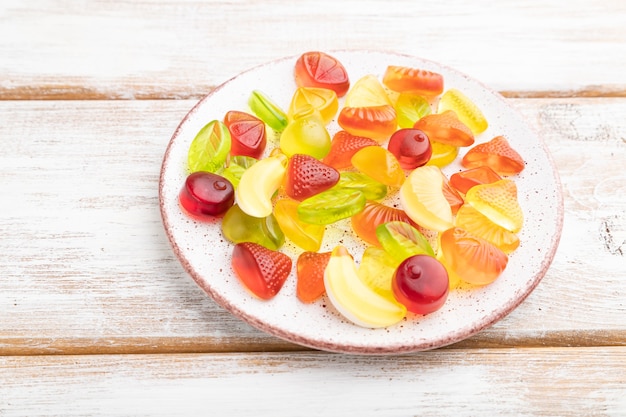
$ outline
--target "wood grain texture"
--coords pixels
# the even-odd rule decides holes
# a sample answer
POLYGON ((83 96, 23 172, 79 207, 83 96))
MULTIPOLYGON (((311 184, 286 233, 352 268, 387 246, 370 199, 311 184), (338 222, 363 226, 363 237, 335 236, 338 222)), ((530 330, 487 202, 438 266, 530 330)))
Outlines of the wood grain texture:
POLYGON ((110 416, 183 416, 198 415, 275 416, 348 415, 371 416, 466 416, 489 415, 540 416, 621 416, 626 414, 626 348, 528 349, 504 349, 437 351, 411 355, 370 358, 319 353, 264 354, 62 356, 0 357, 0 416, 73 416, 77 415, 110 416))
MULTIPOLYGON (((230 315, 205 296, 183 270, 169 247, 159 216, 157 190, 159 169, 165 148, 181 117, 196 103, 192 100, 152 101, 48 101, 0 102, 0 196, 0 354, 134 353, 293 350, 298 347, 259 332, 230 315)), ((560 171, 564 189, 566 214, 562 241, 553 264, 541 284, 520 307, 498 324, 451 348, 522 346, 577 346, 626 345, 626 286, 624 260, 626 248, 626 175, 622 167, 626 157, 626 99, 525 99, 509 100, 543 135, 560 171)))
POLYGON ((312 50, 361 49, 390 50, 431 59, 456 68, 511 96, 574 96, 624 96, 626 92, 623 70, 626 66, 626 4, 621 0, 569 1, 565 9, 561 0, 545 0, 494 2, 489 0, 436 2, 359 0, 333 1, 235 0, 231 1, 159 0, 136 2, 109 0, 87 4, 57 0, 18 1, 7 0, 0 7, 0 99, 65 99, 198 98, 239 72, 267 61, 312 50))

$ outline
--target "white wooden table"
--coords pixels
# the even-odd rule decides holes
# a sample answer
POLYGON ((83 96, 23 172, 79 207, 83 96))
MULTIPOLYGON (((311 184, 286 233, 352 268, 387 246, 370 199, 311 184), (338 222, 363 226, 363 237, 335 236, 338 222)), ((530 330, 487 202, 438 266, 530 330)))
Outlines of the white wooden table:
POLYGON ((626 7, 623 0, 423 2, 412 1, 179 1, 171 0, 74 2, 3 0, 0 11, 0 416, 145 415, 370 415, 393 416, 432 415, 626 415, 626 7), (229 314, 205 295, 186 274, 167 243, 158 208, 158 175, 165 147, 182 117, 206 93, 238 72, 272 59, 306 51, 347 48, 390 50, 425 57, 453 67, 502 92, 544 138, 556 162, 563 186, 565 217, 561 243, 551 268, 535 291, 514 312, 490 328, 460 343, 433 351, 397 356, 350 356, 310 350, 264 334, 229 314))

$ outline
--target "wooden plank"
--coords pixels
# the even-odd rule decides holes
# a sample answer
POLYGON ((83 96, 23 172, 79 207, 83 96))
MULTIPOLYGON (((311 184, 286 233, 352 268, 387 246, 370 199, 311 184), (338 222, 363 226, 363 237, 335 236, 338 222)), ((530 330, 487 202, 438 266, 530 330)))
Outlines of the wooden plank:
MULTIPOLYGON (((254 329, 217 307, 188 277, 170 250, 159 216, 157 191, 159 168, 169 138, 194 101, 48 101, 0 102, 0 193, 2 200, 0 215, 0 354, 12 355, 29 354, 183 352, 290 350, 298 348, 254 329)), ((523 99, 510 101, 543 134, 561 173, 565 197, 565 227, 557 256, 542 283, 518 309, 491 328, 453 348, 512 346, 589 346, 626 344, 626 325, 624 252, 626 248, 626 213, 624 161, 626 157, 626 99, 523 99)))
POLYGON ((35 416, 118 415, 184 416, 193 415, 281 416, 320 415, 398 416, 417 415, 440 416, 510 415, 521 416, 617 416, 626 414, 626 348, 599 348, 443 350, 411 355, 383 357, 365 357, 317 353, 261 354, 61 356, 0 357, 0 414, 4 417, 23 415, 35 416))
POLYGON ((511 96, 617 96, 626 95, 623 71, 626 65, 626 5, 622 0, 570 1, 565 10, 560 0, 532 1, 513 0, 495 3, 489 0, 440 2, 395 1, 392 6, 373 0, 264 1, 242 0, 235 1, 161 0, 134 2, 115 0, 87 4, 54 0, 28 2, 9 0, 0 4, 0 99, 57 99, 198 98, 239 72, 273 59, 300 54, 306 50, 366 49, 395 51, 428 58, 456 68, 511 96))

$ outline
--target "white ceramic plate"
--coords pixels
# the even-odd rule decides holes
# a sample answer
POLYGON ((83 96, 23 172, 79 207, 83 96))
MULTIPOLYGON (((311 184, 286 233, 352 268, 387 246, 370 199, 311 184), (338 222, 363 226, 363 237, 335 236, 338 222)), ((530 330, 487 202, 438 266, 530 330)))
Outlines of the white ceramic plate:
MULTIPOLYGON (((542 140, 506 102, 501 96, 475 80, 448 67, 420 58, 392 53, 367 51, 329 51, 346 66, 352 83, 367 73, 381 77, 387 65, 398 65, 421 68, 441 73, 444 77, 446 89, 454 87, 462 91, 481 108, 490 124, 487 131, 477 136, 476 143, 487 141, 497 135, 504 135, 527 162, 525 170, 515 178, 526 222, 519 236, 522 244, 511 256, 506 270, 493 284, 480 288, 466 288, 452 291, 442 309, 427 316, 410 316, 398 324, 384 329, 371 329, 359 327, 344 319, 325 297, 310 305, 299 302, 295 295, 295 261, 299 250, 289 243, 281 249, 295 260, 292 273, 279 294, 269 302, 255 299, 241 285, 232 271, 230 262, 233 245, 222 236, 219 222, 208 223, 195 221, 185 216, 179 208, 177 197, 186 177, 186 162, 188 147, 200 128, 213 119, 221 119, 228 110, 248 111, 247 100, 253 89, 260 89, 286 110, 296 88, 293 72, 297 57, 291 57, 267 63, 240 74, 223 84, 199 102, 180 123, 165 152, 160 179, 160 205, 164 226, 174 251, 184 267, 199 286, 218 303, 233 314, 265 332, 305 346, 329 351, 368 354, 402 353, 436 348, 462 340, 493 324, 516 308, 537 285, 546 272, 553 258, 561 235, 563 210, 560 182, 553 162, 542 140)), ((354 236, 347 220, 328 227, 321 251, 330 251, 340 240, 359 261, 364 247, 362 241, 354 236)), ((459 162, 466 149, 461 151, 456 161, 443 170, 448 175, 461 169, 459 162)), ((331 135, 339 129, 334 120, 329 126, 331 135)), ((273 146, 272 138, 268 138, 268 148, 273 146)))

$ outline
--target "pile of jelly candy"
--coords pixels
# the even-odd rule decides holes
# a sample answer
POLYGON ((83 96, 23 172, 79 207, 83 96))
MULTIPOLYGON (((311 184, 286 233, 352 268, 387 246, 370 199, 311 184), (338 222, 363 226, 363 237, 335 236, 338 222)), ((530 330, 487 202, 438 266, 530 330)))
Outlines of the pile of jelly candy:
POLYGON ((389 65, 383 74, 363 76, 351 84, 345 65, 329 54, 313 51, 302 54, 294 64, 294 77, 297 87, 286 110, 258 89, 250 92, 247 110, 234 109, 200 129, 188 150, 188 176, 178 198, 184 212, 198 220, 220 218, 223 235, 233 243, 232 269, 246 289, 259 299, 273 299, 293 271, 293 259, 280 249, 288 240, 300 249, 296 262, 296 295, 303 304, 313 302, 326 294, 332 305, 351 322, 364 327, 387 327, 399 322, 410 314, 425 315, 440 309, 459 282, 481 286, 493 282, 507 266, 509 254, 518 248, 523 218, 513 177, 524 169, 525 162, 502 135, 476 144, 476 138, 489 127, 478 105, 456 88, 444 89, 443 75, 423 69, 389 65), (326 229, 335 222, 349 220, 352 230, 366 246, 359 263, 342 243, 327 251, 321 251, 326 229), (462 170, 447 177, 441 169, 455 160, 463 147, 462 170), (268 147, 268 129, 280 138, 273 148, 268 147), (328 125, 335 119, 341 129, 331 135, 328 125), (395 195, 400 204, 386 204, 395 195))

